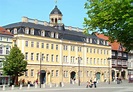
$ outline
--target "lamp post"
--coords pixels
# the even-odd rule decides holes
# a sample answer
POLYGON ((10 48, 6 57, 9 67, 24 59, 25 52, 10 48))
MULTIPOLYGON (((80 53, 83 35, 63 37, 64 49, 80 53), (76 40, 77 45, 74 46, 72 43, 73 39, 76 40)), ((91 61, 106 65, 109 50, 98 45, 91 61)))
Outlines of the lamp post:
POLYGON ((110 74, 111 76, 110 69, 111 66, 110 63, 111 65, 110 60, 112 58, 107 58, 108 62, 109 69, 108 67, 109 75, 109 82, 108 82, 110 85, 110 74))
POLYGON ((40 54, 40 89, 41 87, 41 67, 42 59, 45 58, 43 54, 43 57, 41 51, 40 54))
POLYGON ((40 51, 40 89, 41 87, 41 60, 42 62, 41 58, 42 56, 40 51))
POLYGON ((80 65, 81 57, 78 57, 78 84, 80 87, 80 65))

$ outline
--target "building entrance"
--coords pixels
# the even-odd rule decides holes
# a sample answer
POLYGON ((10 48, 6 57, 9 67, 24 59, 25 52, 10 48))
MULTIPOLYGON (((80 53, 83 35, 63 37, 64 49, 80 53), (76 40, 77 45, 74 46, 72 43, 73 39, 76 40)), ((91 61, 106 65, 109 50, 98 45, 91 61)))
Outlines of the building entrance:
POLYGON ((46 71, 45 70, 41 70, 40 75, 40 82, 41 84, 46 83, 46 71))
POLYGON ((73 70, 70 74, 70 83, 71 83, 75 82, 76 78, 76 72, 74 71, 73 70))

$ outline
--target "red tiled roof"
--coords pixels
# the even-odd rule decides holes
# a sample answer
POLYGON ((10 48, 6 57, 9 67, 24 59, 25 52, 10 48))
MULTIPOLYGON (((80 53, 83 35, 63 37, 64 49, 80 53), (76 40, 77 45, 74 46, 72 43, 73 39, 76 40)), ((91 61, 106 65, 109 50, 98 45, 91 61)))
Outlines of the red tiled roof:
MULTIPOLYGON (((109 45, 111 45, 112 50, 119 50, 120 44, 119 42, 115 41, 113 43, 109 42, 109 45)), ((108 37, 103 34, 95 33, 95 35, 99 38, 106 40, 109 40, 109 37, 108 37)), ((125 50, 124 47, 123 50, 125 50)))
POLYGON ((9 35, 14 35, 12 34, 2 27, 0 27, 0 34, 9 35))

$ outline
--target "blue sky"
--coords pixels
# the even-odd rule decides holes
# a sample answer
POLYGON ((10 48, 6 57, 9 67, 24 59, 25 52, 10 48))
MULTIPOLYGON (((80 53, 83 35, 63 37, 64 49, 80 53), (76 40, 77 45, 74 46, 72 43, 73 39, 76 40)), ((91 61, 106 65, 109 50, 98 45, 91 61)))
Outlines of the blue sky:
MULTIPOLYGON (((55 6, 55 0, 0 0, 0 26, 2 26, 13 23, 22 21, 21 20, 22 16, 26 16, 27 17, 44 21, 48 21, 49 23, 49 15, 52 10, 55 6)), ((57 3, 58 8, 59 8, 63 15, 63 19, 62 22, 67 26, 71 26, 76 27, 83 28, 83 18, 87 16, 86 14, 86 10, 84 8, 84 3, 88 0, 58 0, 57 3)))

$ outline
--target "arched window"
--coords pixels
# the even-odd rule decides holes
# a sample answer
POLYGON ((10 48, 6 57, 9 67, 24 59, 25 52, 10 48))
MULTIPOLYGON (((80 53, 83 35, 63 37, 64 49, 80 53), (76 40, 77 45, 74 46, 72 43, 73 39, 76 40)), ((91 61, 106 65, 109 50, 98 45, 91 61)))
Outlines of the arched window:
POLYGON ((56 33, 55 36, 55 38, 58 38, 58 33, 56 33))
POLYGON ((34 31, 33 27, 30 31, 30 34, 33 35, 34 35, 34 31))
POLYGON ((54 32, 51 32, 51 37, 54 38, 54 32))
POLYGON ((41 36, 45 36, 45 31, 43 29, 41 32, 41 36))
POLYGON ((25 34, 29 34, 29 28, 25 28, 25 34))
POLYGON ((17 34, 17 28, 14 28, 14 34, 17 34))

